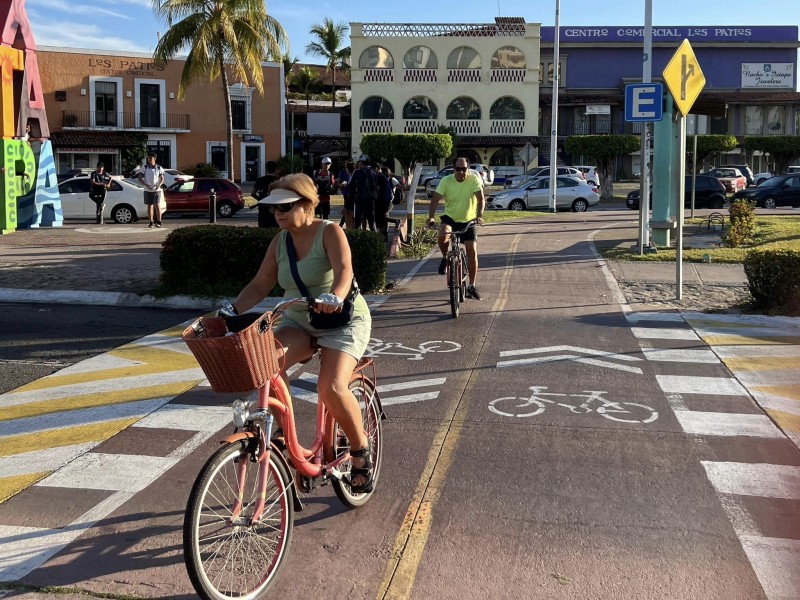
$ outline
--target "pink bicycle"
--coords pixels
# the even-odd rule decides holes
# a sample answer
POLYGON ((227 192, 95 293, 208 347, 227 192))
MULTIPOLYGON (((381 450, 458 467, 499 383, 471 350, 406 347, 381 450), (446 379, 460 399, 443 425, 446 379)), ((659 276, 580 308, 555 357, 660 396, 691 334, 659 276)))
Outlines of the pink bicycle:
MULTIPOLYGON (((260 315, 253 313, 231 318, 203 317, 184 330, 183 336, 216 392, 259 390, 256 401, 237 400, 232 404, 234 432, 219 441, 222 445, 203 466, 191 490, 184 519, 183 538, 185 561, 192 584, 201 598, 217 600, 235 598, 250 600, 263 596, 284 564, 292 537, 294 513, 303 509, 297 487, 306 493, 330 481, 337 496, 350 509, 366 504, 373 492, 358 494, 351 492, 348 476, 351 468, 348 439, 321 402, 317 402, 316 431, 311 447, 305 448, 298 441, 290 392, 281 374, 272 329, 273 322, 288 305, 308 300, 302 298, 284 301, 271 313, 260 315), (280 414, 285 438, 285 449, 270 441, 273 419, 271 411, 280 414)), ((384 416, 376 386, 374 361, 366 357, 358 363, 351 376, 350 389, 358 399, 372 455, 374 483, 378 480, 382 459, 382 420, 384 416), (372 367, 372 378, 364 374, 367 367, 372 367)))

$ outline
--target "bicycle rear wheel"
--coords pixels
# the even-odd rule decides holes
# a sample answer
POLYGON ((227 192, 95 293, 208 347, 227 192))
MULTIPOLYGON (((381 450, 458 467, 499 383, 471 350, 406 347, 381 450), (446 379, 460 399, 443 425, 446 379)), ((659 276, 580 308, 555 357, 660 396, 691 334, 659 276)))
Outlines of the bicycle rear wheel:
POLYGON ((459 258, 456 256, 450 256, 448 259, 448 285, 450 297, 450 304, 452 317, 456 319, 459 315, 460 291, 461 282, 459 276, 460 269, 459 266, 459 258))
MULTIPOLYGON (((339 499, 349 508, 356 508, 366 503, 370 498, 377 487, 383 455, 382 450, 383 437, 382 432, 381 412, 377 399, 374 385, 371 380, 365 378, 351 381, 349 388, 355 396, 360 406, 364 427, 371 450, 371 455, 373 466, 373 491, 368 493, 354 494, 351 490, 350 485, 343 480, 332 479, 332 486, 339 499)), ((350 443, 340 425, 334 420, 332 429, 327 432, 326 455, 326 460, 330 461, 350 450, 350 443)), ((346 477, 350 476, 351 460, 340 464, 339 469, 346 477)))
POLYGON ((198 595, 207 600, 235 599, 252 600, 263 596, 284 563, 292 537, 294 508, 289 487, 291 481, 280 460, 270 453, 264 513, 257 523, 251 522, 255 505, 260 493, 259 464, 251 462, 246 440, 241 440, 222 447, 210 458, 197 477, 188 500, 183 531, 184 558, 189 576, 198 595), (241 510, 234 514, 237 497, 241 497, 241 510))

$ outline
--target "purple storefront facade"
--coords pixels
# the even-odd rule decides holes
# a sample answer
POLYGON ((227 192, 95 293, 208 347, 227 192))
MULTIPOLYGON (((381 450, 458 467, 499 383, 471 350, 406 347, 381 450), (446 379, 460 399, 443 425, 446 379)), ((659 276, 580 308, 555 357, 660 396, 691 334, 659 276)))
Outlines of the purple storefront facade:
MULTIPOLYGON (((732 134, 742 139, 747 135, 795 135, 800 133, 800 95, 797 91, 798 26, 653 26, 653 45, 652 81, 662 81, 661 73, 681 42, 688 38, 706 78, 706 85, 687 122, 689 134, 732 134)), ((626 84, 640 82, 642 77, 643 27, 629 26, 604 26, 600 27, 561 27, 559 36, 561 76, 558 131, 560 139, 577 134, 640 133, 640 125, 624 122, 624 89, 626 84)), ((541 73, 540 102, 542 106, 539 132, 549 132, 551 111, 554 27, 541 27, 541 73)), ((746 160, 756 170, 767 170, 767 159, 744 150, 737 154, 720 157, 718 162, 741 161, 743 151, 746 160)), ((640 157, 635 156, 619 165, 617 175, 626 176, 636 172, 640 157)), ((540 138, 540 163, 549 157, 549 139, 540 138)), ((560 155, 560 159, 569 162, 574 158, 560 155)))

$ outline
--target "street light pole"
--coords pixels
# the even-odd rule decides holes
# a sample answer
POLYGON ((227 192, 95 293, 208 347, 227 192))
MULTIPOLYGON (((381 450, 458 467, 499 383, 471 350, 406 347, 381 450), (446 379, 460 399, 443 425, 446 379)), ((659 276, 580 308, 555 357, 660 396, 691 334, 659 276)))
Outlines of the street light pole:
MULTIPOLYGON (((650 124, 644 121, 643 125, 640 154, 640 192, 639 237, 638 254, 643 255, 645 246, 649 246, 648 228, 650 199, 650 124)), ((643 58, 643 70, 642 83, 650 83, 652 74, 652 0, 645 0, 645 24, 643 58)))
POLYGON ((550 212, 556 213, 557 142, 558 116, 558 95, 560 78, 559 51, 560 29, 560 0, 556 0, 554 38, 553 71, 552 106, 551 120, 550 149, 550 178, 549 182, 550 202, 550 212))

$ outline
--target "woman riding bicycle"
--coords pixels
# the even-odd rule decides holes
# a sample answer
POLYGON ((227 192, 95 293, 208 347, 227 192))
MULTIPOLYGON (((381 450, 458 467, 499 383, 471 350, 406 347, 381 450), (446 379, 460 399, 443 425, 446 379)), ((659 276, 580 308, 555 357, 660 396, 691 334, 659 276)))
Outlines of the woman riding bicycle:
MULTIPOLYGON (((357 291, 354 281, 350 249, 343 230, 333 222, 314 218, 314 211, 319 201, 314 181, 305 174, 292 174, 284 177, 270 186, 270 195, 260 201, 270 207, 282 231, 272 240, 261 266, 253 279, 240 293, 233 303, 234 311, 240 315, 263 300, 278 283, 285 291, 284 297, 289 298, 310 295, 322 302, 309 309, 305 304, 296 304, 288 307, 278 322, 274 335, 284 347, 284 369, 313 357, 319 346, 321 356, 318 383, 319 398, 340 425, 350 441, 352 462, 351 479, 352 493, 369 493, 373 485, 371 456, 358 402, 348 387, 353 370, 367 348, 371 329, 371 318, 366 301, 357 291), (355 294, 353 316, 349 324, 333 329, 317 329, 309 323, 309 310, 321 313, 333 313, 342 311, 342 299, 355 294), (292 272, 292 261, 287 250, 287 240, 294 248, 297 273, 308 294, 303 294, 292 272)), ((275 414, 278 426, 272 441, 282 442, 280 418, 275 414)))

